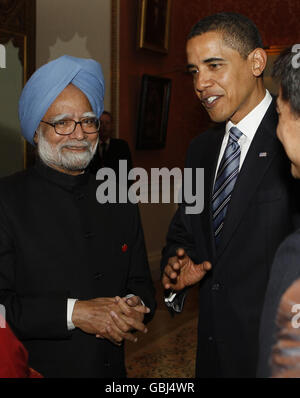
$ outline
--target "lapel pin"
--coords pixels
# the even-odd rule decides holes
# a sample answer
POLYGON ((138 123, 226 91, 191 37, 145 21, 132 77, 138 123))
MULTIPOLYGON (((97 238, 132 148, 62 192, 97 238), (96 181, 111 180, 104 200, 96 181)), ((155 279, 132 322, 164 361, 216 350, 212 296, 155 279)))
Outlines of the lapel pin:
POLYGON ((122 252, 125 253, 128 249, 128 245, 127 244, 123 244, 122 247, 122 252))
POLYGON ((267 157, 268 153, 267 155, 267 152, 263 152, 259 153, 259 156, 260 158, 267 157))

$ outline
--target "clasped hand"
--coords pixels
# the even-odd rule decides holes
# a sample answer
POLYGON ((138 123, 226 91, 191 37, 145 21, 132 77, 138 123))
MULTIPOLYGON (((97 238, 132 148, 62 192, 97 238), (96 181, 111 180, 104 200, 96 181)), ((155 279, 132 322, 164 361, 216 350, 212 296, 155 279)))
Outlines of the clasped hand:
POLYGON ((100 298, 78 301, 75 304, 72 317, 73 324, 85 332, 91 334, 95 334, 97 338, 109 339, 114 344, 119 345, 125 340, 136 342, 138 338, 132 333, 136 331, 147 333, 147 329, 143 322, 145 314, 150 312, 150 309, 143 305, 139 297, 135 296, 128 298, 123 298, 117 297, 100 298))

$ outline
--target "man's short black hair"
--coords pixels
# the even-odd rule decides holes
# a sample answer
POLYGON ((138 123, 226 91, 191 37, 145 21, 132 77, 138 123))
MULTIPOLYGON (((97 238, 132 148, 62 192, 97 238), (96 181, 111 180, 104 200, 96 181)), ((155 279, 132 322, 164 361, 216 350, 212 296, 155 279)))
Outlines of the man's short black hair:
POLYGON ((244 58, 247 58, 252 51, 257 48, 263 48, 263 43, 259 32, 255 24, 250 19, 243 15, 229 12, 222 12, 204 18, 195 24, 188 36, 188 40, 192 38, 211 31, 219 32, 223 34, 223 39, 226 45, 235 50, 244 58))
POLYGON ((296 59, 295 60, 296 53, 292 51, 293 47, 289 47, 282 52, 279 56, 274 63, 272 74, 273 78, 280 83, 282 99, 285 101, 289 102, 292 112, 298 117, 300 117, 300 70, 299 65, 295 65, 296 59))

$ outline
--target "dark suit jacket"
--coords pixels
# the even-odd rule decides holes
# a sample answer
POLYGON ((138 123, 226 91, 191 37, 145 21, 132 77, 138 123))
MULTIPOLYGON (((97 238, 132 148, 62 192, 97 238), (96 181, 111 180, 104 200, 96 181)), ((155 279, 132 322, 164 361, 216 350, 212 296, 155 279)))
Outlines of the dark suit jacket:
POLYGON ((276 254, 273 266, 271 272, 262 315, 261 321, 259 341, 260 345, 258 371, 258 377, 267 377, 271 376, 270 358, 272 346, 276 343, 276 337, 278 330, 276 323, 277 312, 281 297, 294 281, 300 278, 300 230, 298 230, 290 235, 280 246, 276 254))
POLYGON ((212 269, 200 283, 197 365, 196 374, 203 377, 255 377, 258 353, 258 336, 259 322, 271 266, 275 252, 281 242, 293 228, 292 218, 293 208, 291 191, 293 186, 289 163, 282 146, 276 136, 277 115, 273 101, 259 126, 240 171, 228 209, 218 250, 216 250, 213 234, 212 211, 211 202, 215 172, 219 153, 224 133, 224 126, 204 132, 191 143, 187 155, 186 167, 197 168, 204 168, 205 182, 205 194, 204 211, 198 215, 185 215, 185 204, 180 206, 170 226, 167 238, 167 244, 163 251, 162 270, 167 263, 167 259, 175 254, 176 248, 183 247, 197 264, 207 259, 212 262, 212 269), (263 152, 267 152, 266 158, 258 155, 263 152))
POLYGON ((104 167, 112 168, 118 176, 119 166, 119 160, 127 160, 127 167, 129 171, 132 167, 132 160, 130 150, 128 144, 125 140, 121 139, 111 138, 109 146, 106 152, 105 152, 101 158, 98 149, 95 155, 89 166, 90 171, 95 175, 99 168, 104 167))
POLYGON ((93 335, 86 334, 79 329, 67 331, 67 298, 76 298, 83 300, 99 297, 125 296, 130 293, 140 296, 146 305, 150 307, 153 315, 155 306, 154 291, 149 270, 140 220, 137 206, 130 204, 99 204, 96 199, 97 184, 94 176, 87 173, 77 176, 72 176, 61 173, 38 162, 35 167, 0 180, 0 303, 6 307, 7 320, 18 338, 22 340, 29 353, 29 365, 47 377, 125 377, 124 358, 124 346, 118 347, 104 339, 98 339, 93 335))

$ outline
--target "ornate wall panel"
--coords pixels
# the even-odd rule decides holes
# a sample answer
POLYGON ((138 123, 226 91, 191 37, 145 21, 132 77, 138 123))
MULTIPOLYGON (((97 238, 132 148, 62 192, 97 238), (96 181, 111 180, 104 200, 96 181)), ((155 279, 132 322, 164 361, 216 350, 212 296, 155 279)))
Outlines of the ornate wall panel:
POLYGON ((27 166, 33 162, 34 154, 34 148, 24 142, 20 135, 17 117, 18 99, 23 86, 35 70, 35 39, 36 17, 36 5, 35 0, 0 0, 0 43, 4 45, 6 49, 7 60, 5 69, 0 69, 0 82, 2 78, 2 89, 1 94, 5 101, 0 120, 0 147, 2 152, 0 158, 0 176, 8 174, 27 166), (18 140, 22 139, 21 144, 18 140))

